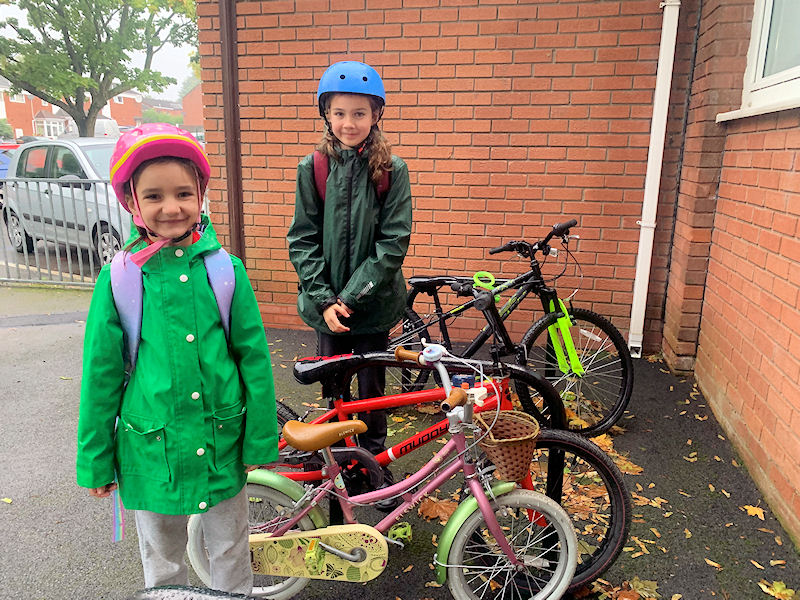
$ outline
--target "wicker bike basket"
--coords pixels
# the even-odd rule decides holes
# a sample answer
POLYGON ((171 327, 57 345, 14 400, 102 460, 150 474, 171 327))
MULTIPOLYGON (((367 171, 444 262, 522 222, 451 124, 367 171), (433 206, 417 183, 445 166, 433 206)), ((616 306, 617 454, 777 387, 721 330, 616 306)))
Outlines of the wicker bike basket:
POLYGON ((490 429, 491 424, 494 419, 494 412, 485 419, 479 414, 474 415, 473 422, 480 428, 482 439, 478 442, 479 446, 496 466, 495 477, 502 480, 511 481, 520 481, 530 473, 530 464, 533 456, 540 427, 537 421, 528 414, 517 411, 500 411, 497 415, 497 420, 490 429))

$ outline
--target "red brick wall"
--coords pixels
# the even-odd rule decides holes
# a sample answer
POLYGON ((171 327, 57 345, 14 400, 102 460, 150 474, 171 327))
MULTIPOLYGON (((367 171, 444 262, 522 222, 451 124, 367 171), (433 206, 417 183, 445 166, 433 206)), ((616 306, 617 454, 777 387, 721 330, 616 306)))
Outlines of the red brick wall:
POLYGON ((715 413, 743 455, 749 469, 787 528, 800 538, 800 349, 800 124, 800 109, 733 121, 728 124, 705 295, 696 376, 715 413))
POLYGON ((685 136, 683 140, 683 157, 675 221, 665 313, 663 352, 670 366, 679 370, 689 371, 693 368, 697 345, 703 293, 709 253, 717 190, 725 140, 725 127, 714 122, 718 113, 738 108, 741 102, 742 76, 745 68, 753 0, 711 0, 703 3, 685 136))
MULTIPOLYGON (((551 224, 574 216, 579 220, 577 254, 585 275, 575 302, 611 317, 620 329, 627 331, 637 246, 661 16, 656 1, 544 2, 459 6, 444 2, 323 2, 287 1, 237 2, 245 228, 248 268, 269 325, 300 326, 295 310, 296 276, 288 260, 285 236, 293 214, 295 168, 300 158, 312 150, 322 133, 314 96, 319 76, 331 62, 346 59, 364 60, 380 71, 386 85, 388 100, 383 127, 397 154, 405 159, 411 171, 415 224, 405 275, 441 272, 468 273, 483 269, 505 277, 525 268, 519 260, 488 259, 487 249, 513 238, 540 238, 551 224)), ((202 0, 198 4, 208 149, 218 178, 224 168, 218 3, 202 0)), ((655 280, 645 345, 659 347, 665 277, 655 280)), ((668 208, 658 211, 664 228, 657 241, 654 271, 666 265, 673 212, 668 208)), ((217 178, 211 188, 212 211, 222 233, 226 233, 225 182, 217 178)), ((665 203, 673 204, 678 145, 673 141, 666 161, 672 161, 672 180, 666 184, 665 203)), ((676 93, 670 131, 680 131, 685 96, 676 93)), ((531 316, 520 311, 512 328, 519 333, 529 325, 531 316)), ((688 73, 688 57, 684 50, 675 69, 688 73)), ((558 285, 569 292, 578 280, 566 276, 558 285)))

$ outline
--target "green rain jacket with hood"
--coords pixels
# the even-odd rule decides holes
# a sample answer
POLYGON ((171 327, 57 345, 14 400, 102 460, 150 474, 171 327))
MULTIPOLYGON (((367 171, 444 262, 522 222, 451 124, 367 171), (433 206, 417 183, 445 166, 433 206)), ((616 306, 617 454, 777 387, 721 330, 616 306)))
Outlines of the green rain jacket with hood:
POLYGON ((325 202, 317 194, 314 177, 313 154, 306 156, 298 165, 295 214, 287 236, 291 260, 299 276, 298 311, 304 322, 318 331, 332 335, 321 314, 321 308, 330 300, 338 297, 353 311, 353 315, 342 322, 350 328, 349 334, 364 334, 388 331, 403 315, 406 297, 406 286, 401 267, 409 245, 412 220, 412 206, 408 168, 403 160, 393 155, 389 190, 384 199, 378 199, 375 184, 370 180, 367 159, 354 150, 341 150, 341 161, 330 158, 325 202))
POLYGON ((232 255, 236 285, 230 312, 230 337, 227 341, 215 297, 208 280, 203 255, 220 247, 213 229, 204 215, 205 230, 199 240, 188 246, 165 246, 143 266, 143 313, 138 360, 125 386, 125 341, 110 286, 110 264, 103 267, 98 276, 86 324, 78 431, 77 480, 80 487, 97 488, 117 479, 125 508, 167 514, 189 514, 202 512, 239 492, 246 481, 245 464, 266 464, 277 459, 278 432, 271 363, 264 328, 256 298, 241 261, 232 255))

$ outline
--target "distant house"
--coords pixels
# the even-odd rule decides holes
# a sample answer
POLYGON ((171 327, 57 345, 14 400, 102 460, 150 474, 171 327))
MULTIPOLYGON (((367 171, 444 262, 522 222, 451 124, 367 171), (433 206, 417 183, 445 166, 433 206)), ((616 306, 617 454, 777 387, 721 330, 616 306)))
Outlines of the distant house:
POLYGON ((117 95, 108 103, 109 117, 114 119, 120 126, 134 127, 142 123, 142 105, 144 98, 142 94, 134 91, 128 91, 117 95))
POLYGON ((174 116, 183 116, 183 111, 181 103, 177 102, 160 99, 150 98, 143 98, 142 103, 142 113, 149 109, 155 110, 161 113, 165 113, 174 116))
MULTIPOLYGON (((0 119, 6 119, 11 126, 16 138, 26 135, 46 135, 54 137, 59 134, 43 133, 48 129, 43 129, 41 133, 37 133, 35 123, 37 116, 43 112, 52 114, 52 105, 26 92, 11 93, 11 83, 0 75, 0 119)), ((52 120, 48 120, 47 116, 41 116, 40 123, 51 123, 49 131, 53 131, 52 127, 59 128, 52 120)))
POLYGON ((199 83, 194 87, 181 99, 183 116, 183 127, 189 131, 196 134, 204 132, 203 117, 203 100, 201 84, 199 83))
POLYGON ((70 130, 75 126, 73 120, 65 113, 60 108, 54 107, 54 111, 44 109, 40 110, 34 115, 33 124, 33 135, 51 138, 55 138, 70 130))

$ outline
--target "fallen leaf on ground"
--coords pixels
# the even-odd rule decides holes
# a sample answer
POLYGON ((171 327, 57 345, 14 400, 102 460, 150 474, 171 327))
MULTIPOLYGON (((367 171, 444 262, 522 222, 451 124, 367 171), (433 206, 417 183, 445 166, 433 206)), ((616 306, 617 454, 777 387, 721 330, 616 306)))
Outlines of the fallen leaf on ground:
POLYGON ((771 587, 766 580, 763 580, 758 583, 759 587, 767 594, 779 600, 790 600, 796 597, 795 590, 788 588, 784 582, 780 581, 773 581, 771 587))
POLYGON ((764 513, 764 509, 760 507, 749 505, 745 505, 739 508, 747 512, 748 516, 757 516, 760 520, 765 521, 764 513))
POLYGON ((723 568, 720 564, 707 558, 704 558, 705 562, 709 565, 716 568, 721 569, 723 568))

